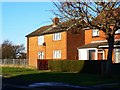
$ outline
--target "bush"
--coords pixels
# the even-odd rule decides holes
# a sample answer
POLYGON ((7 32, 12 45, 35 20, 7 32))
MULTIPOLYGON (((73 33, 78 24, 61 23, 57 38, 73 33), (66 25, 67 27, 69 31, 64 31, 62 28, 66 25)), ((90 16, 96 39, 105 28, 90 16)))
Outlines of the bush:
POLYGON ((114 63, 112 66, 112 74, 115 75, 120 75, 120 63, 114 63))
POLYGON ((104 71, 105 73, 105 67, 106 69, 105 64, 106 66, 106 60, 85 60, 84 65, 84 66, 81 72, 83 73, 96 74, 103 74, 104 71))
POLYGON ((84 65, 84 61, 74 60, 49 60, 48 63, 48 68, 52 71, 66 72, 80 72, 82 69, 84 65))
POLYGON ((81 73, 96 74, 101 74, 102 75, 105 70, 106 60, 48 60, 48 69, 50 69, 51 71, 55 71, 59 72, 57 71, 62 72, 77 72, 81 73))

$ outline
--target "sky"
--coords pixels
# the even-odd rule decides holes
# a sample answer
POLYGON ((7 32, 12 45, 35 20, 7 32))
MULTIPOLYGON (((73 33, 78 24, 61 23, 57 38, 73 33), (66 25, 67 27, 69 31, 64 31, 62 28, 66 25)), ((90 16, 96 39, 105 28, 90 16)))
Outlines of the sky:
POLYGON ((52 23, 52 20, 50 20, 56 16, 50 11, 52 10, 56 9, 55 8, 54 4, 51 2, 2 2, 1 1, 0 6, 2 6, 2 10, 0 8, 0 12, 2 11, 2 25, 0 22, 0 26, 2 26, 2 30, 0 30, 2 35, 2 41, 0 41, 1 42, 5 41, 3 40, 8 40, 13 42, 13 44, 24 44, 26 48, 26 38, 25 36, 30 33, 34 31, 38 28, 42 26, 47 25, 52 23))

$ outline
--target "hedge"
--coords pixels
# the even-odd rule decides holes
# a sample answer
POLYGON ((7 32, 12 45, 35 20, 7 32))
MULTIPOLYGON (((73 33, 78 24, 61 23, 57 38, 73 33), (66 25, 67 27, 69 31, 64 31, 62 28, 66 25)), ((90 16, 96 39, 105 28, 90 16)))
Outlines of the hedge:
POLYGON ((48 63, 48 67, 51 71, 64 72, 78 72, 82 70, 84 65, 84 61, 72 60, 49 60, 48 63))
POLYGON ((52 70, 50 71, 65 72, 77 72, 82 73, 97 74, 103 74, 103 73, 105 70, 106 60, 48 60, 48 69, 52 70))
POLYGON ((120 75, 120 63, 114 63, 112 66, 112 74, 115 75, 120 75))
MULTIPOLYGON (((105 73, 106 64, 107 60, 38 60, 38 69, 41 70, 48 70, 48 69, 52 71, 61 72, 77 72, 82 73, 97 74, 103 74, 104 71, 105 73)), ((112 73, 115 74, 120 75, 120 69, 119 71, 120 67, 120 63, 114 63, 112 66, 112 73)))

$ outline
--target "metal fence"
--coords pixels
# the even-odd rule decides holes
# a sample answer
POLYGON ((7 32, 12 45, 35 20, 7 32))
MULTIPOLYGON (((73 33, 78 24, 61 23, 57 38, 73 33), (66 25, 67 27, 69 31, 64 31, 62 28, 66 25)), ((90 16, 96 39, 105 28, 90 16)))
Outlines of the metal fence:
POLYGON ((28 65, 28 59, 0 59, 0 65, 7 65, 20 66, 27 67, 28 65))

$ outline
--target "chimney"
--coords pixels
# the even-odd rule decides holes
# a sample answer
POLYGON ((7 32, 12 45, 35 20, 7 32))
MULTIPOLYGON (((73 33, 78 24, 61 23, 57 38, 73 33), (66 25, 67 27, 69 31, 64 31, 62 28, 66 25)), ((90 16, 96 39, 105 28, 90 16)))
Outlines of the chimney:
POLYGON ((56 18, 53 18, 53 27, 56 27, 57 26, 59 22, 59 18, 58 17, 54 17, 56 18))

